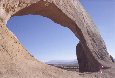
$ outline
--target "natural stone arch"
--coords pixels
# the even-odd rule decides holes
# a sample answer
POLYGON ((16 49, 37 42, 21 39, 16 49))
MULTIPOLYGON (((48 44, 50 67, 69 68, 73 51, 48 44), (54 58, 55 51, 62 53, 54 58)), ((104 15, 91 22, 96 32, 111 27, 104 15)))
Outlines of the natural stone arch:
MULTIPOLYGON (((77 47, 78 51, 77 54, 78 56, 78 60, 81 66, 79 67, 83 69, 79 70, 82 72, 92 72, 99 71, 99 67, 102 65, 105 67, 112 67, 113 65, 112 61, 111 61, 104 42, 97 29, 95 25, 92 21, 89 16, 80 3, 79 0, 11 0, 13 1, 5 0, 7 1, 1 0, 0 11, 1 11, 0 15, 0 19, 1 23, 5 24, 8 20, 9 18, 13 16, 17 16, 29 14, 37 15, 41 15, 49 18, 55 22, 61 24, 61 25, 69 28, 75 35, 80 41, 80 42, 77 47), (82 63, 84 64, 85 62, 85 66, 83 65, 82 64, 82 63), (85 58, 85 59, 83 58, 84 56, 85 58), (81 60, 79 60, 79 59, 83 59, 81 60), (79 54, 80 53, 82 54, 79 54), (87 61, 84 61, 85 60, 87 61)), ((10 46, 2 45, 1 49, 3 47, 7 47, 5 48, 8 52, 9 51, 9 47, 10 46)), ((3 43, 6 42, 6 44, 9 44, 8 39, 9 38, 5 38, 5 41, 3 38, 3 43)), ((3 37, 4 37, 7 35, 2 32, 0 32, 3 37)), ((2 31, 6 32, 6 28, 1 29, 0 31, 2 31)), ((15 42, 19 42, 15 39, 14 40, 15 42)), ((3 24, 1 27, 5 27, 3 24)), ((16 46, 21 46, 20 44, 16 46)), ((11 50, 14 48, 12 47, 10 50, 11 50)), ((8 29, 7 32, 9 32, 8 29)), ((14 42, 12 41, 11 41, 12 43, 14 42)))

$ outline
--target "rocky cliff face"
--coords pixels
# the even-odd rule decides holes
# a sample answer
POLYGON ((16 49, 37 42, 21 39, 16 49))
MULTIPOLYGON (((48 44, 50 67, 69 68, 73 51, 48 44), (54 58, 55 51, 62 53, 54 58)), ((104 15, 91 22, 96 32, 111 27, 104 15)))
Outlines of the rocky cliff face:
MULTIPOLYGON (((102 65, 105 67, 113 67, 114 65, 111 60, 107 51, 106 48, 105 44, 97 29, 95 25, 92 21, 89 16, 80 3, 79 0, 0 0, 0 68, 1 76, 5 77, 4 73, 5 74, 9 75, 10 78, 17 78, 23 74, 23 77, 20 78, 37 78, 38 76, 41 78, 42 78, 43 75, 45 76, 43 78, 51 78, 50 75, 54 78, 56 77, 61 78, 65 78, 62 76, 58 77, 57 73, 59 74, 61 71, 61 75, 66 74, 68 73, 66 72, 62 72, 64 71, 60 70, 57 72, 55 71, 59 69, 51 68, 50 67, 46 65, 39 62, 32 57, 31 56, 24 48, 20 43, 16 37, 7 29, 6 24, 10 17, 24 15, 30 14, 35 15, 41 15, 49 18, 55 22, 60 24, 65 27, 68 27, 75 35, 80 41, 81 50, 80 48, 78 52, 78 57, 85 57, 85 59, 83 60, 87 59, 87 66, 85 66, 81 64, 79 65, 84 69, 82 70, 88 72, 86 71, 92 72, 99 71, 99 66, 102 65), (46 69, 50 69, 51 71, 46 71, 46 69), (47 75, 45 75, 46 73, 47 72, 47 75), (93 66, 92 67, 92 68, 89 67, 93 66), (87 68, 87 69, 84 68, 88 67, 87 68), (42 71, 37 71, 40 70, 42 71), (30 74, 32 75, 27 75, 30 74), (80 52, 80 56, 79 54, 80 52)), ((68 74, 66 78, 74 78, 73 75, 74 74, 68 74)), ((78 60, 80 64, 80 62, 85 63, 85 61, 81 61, 78 60)))

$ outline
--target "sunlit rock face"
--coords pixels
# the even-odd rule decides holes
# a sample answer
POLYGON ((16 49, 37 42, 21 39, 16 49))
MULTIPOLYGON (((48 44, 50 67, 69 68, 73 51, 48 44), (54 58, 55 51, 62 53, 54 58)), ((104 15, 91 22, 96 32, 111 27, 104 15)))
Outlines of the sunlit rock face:
POLYGON ((6 18, 7 14, 5 10, 5 8, 4 10, 1 6, 0 8, 0 20, 4 22, 4 21, 6 18))
POLYGON ((80 41, 80 45, 79 50, 76 51, 78 55, 77 56, 82 58, 84 57, 86 58, 82 60, 78 60, 81 68, 80 71, 87 72, 92 72, 99 71, 99 66, 103 65, 105 67, 112 67, 114 66, 112 62, 106 49, 106 48, 105 44, 98 31, 96 27, 92 21, 89 16, 80 3, 79 0, 0 0, 0 73, 1 75, 0 76, 3 77, 7 76, 11 78, 38 78, 39 75, 39 78, 52 78, 50 76, 51 76, 54 78, 75 78, 79 75, 76 74, 74 77, 73 73, 69 73, 69 72, 54 68, 41 63, 34 59, 20 43, 16 37, 12 34, 6 26, 6 22, 11 18, 9 17, 25 15, 30 14, 35 15, 39 15, 50 18, 50 19, 56 23, 60 24, 65 27, 68 27, 75 35, 80 41), (83 60, 87 59, 87 66, 82 65, 81 62, 84 64, 86 61, 83 60), (57 75, 60 73, 61 76, 57 75), (66 75, 63 77, 64 73, 66 75), (49 73, 51 75, 49 76, 48 76, 49 73), (87 69, 84 68, 88 67, 87 68, 87 69))

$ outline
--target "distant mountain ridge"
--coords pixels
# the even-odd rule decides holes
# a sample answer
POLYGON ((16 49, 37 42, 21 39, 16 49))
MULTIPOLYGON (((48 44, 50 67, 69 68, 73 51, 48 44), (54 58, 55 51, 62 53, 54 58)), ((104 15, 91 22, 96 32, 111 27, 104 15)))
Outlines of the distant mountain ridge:
POLYGON ((48 62, 44 62, 47 64, 62 64, 69 65, 73 65, 78 64, 78 61, 76 60, 52 60, 48 62))
MULTIPOLYGON (((60 64, 73 65, 78 64, 78 61, 76 60, 51 60, 47 62, 44 63, 49 64, 60 64)), ((114 60, 115 62, 115 59, 114 60)))

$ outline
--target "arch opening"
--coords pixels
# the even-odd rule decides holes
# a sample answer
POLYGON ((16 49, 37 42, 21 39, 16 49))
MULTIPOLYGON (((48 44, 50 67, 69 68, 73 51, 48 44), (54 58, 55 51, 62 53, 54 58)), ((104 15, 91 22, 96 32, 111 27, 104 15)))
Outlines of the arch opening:
POLYGON ((54 22, 47 18, 43 18, 42 16, 34 15, 25 15, 23 16, 19 16, 13 17, 8 21, 7 26, 16 36, 22 44, 27 50, 30 54, 40 61, 50 65, 55 66, 59 68, 71 71, 77 71, 78 67, 76 56, 76 45, 79 41, 71 31, 67 28, 63 27, 58 24, 54 23, 54 22), (63 68, 62 66, 63 64, 63 68))
MULTIPOLYGON (((17 16, 30 15, 28 14, 35 15, 40 15, 46 17, 47 17, 56 23, 61 25, 61 26, 69 28, 80 41, 82 38, 79 38, 84 36, 80 33, 81 31, 81 30, 77 25, 75 22, 76 21, 74 21, 70 18, 64 13, 63 14, 62 10, 59 9, 55 4, 45 1, 39 1, 36 3, 34 3, 29 6, 18 11, 11 16, 14 17, 12 16, 17 16)), ((77 63, 76 65, 78 65, 77 63)), ((77 43, 76 44, 77 46, 77 43)), ((75 55, 76 57, 76 54, 75 55)), ((78 69, 78 66, 77 67, 78 69)))

